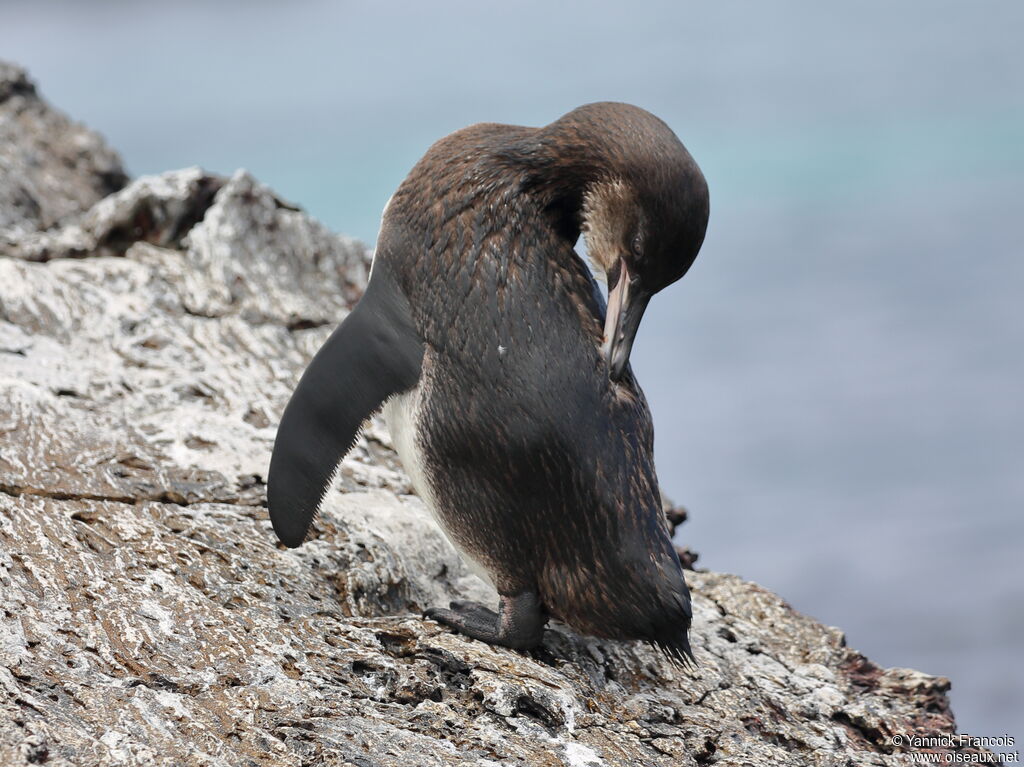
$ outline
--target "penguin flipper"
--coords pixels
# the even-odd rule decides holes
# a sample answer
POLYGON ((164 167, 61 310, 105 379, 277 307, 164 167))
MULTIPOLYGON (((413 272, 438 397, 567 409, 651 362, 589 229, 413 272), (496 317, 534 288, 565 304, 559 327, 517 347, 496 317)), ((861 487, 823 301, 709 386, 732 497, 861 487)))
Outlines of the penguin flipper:
POLYGON ((415 329, 407 299, 385 264, 376 262, 365 295, 323 345, 304 372, 285 409, 275 440, 268 477, 267 500, 274 532, 287 547, 301 545, 339 464, 353 445, 362 425, 390 396, 411 389, 419 379, 424 345, 415 329))

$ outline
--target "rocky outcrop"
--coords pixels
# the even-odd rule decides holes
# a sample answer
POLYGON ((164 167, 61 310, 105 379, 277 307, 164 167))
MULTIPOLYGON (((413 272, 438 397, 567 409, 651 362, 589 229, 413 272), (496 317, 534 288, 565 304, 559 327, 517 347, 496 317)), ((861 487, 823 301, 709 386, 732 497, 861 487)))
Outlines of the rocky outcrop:
POLYGON ((104 196, 122 188, 128 180, 117 154, 106 146, 98 135, 71 121, 44 102, 23 70, 0 60, 0 229, 15 228, 21 231, 47 229, 90 206, 104 196))
MULTIPOLYGON (((380 422, 373 421, 343 464, 311 542, 293 551, 276 544, 265 509, 264 481, 277 420, 302 368, 366 285, 369 258, 360 244, 332 234, 242 171, 225 180, 193 169, 138 180, 47 232, 42 217, 0 238, 0 608, 0 763, 66 765, 742 765, 905 765, 908 759, 892 736, 936 736, 955 732, 944 680, 906 669, 881 669, 845 645, 841 632, 802 616, 766 589, 727 574, 693 571, 695 670, 679 670, 647 646, 596 640, 553 625, 539 651, 523 654, 465 639, 418 617, 423 608, 457 598, 495 598, 465 568, 412 493, 380 422)), ((51 136, 34 136, 31 146, 53 145, 51 136)))

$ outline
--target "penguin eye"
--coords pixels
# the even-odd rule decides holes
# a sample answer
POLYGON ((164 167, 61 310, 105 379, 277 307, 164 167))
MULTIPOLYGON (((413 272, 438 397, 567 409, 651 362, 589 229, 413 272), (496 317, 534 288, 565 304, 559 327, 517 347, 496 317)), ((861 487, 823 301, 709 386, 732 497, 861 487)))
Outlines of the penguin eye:
POLYGON ((643 241, 640 234, 636 234, 632 239, 630 246, 631 251, 634 256, 638 257, 642 254, 643 246, 643 241))

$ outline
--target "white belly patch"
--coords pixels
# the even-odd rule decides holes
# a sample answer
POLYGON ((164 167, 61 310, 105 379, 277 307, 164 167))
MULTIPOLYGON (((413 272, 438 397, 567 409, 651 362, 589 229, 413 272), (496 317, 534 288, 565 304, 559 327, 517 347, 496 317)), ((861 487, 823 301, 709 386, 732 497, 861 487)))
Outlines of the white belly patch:
POLYGON ((393 396, 383 406, 383 416, 391 435, 393 444, 416 492, 434 515, 435 508, 432 489, 426 479, 423 457, 417 438, 417 429, 421 391, 421 384, 406 392, 393 396))
POLYGON ((458 543, 446 527, 443 517, 439 513, 439 508, 423 457, 423 451, 418 438, 419 430, 418 426, 422 411, 423 381, 407 392, 392 397, 385 404, 382 412, 391 435, 393 444, 416 492, 445 536, 457 551, 472 572, 491 585, 493 581, 486 569, 463 548, 458 543))

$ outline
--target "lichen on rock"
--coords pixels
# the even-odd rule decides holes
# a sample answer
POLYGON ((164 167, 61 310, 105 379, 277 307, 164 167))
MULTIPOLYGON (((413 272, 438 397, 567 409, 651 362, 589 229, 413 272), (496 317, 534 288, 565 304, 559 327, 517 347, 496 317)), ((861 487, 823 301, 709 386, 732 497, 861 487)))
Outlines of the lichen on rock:
MULTIPOLYGON (((540 650, 524 654, 471 641, 418 617, 423 608, 457 598, 495 599, 489 588, 469 573, 412 492, 380 420, 373 420, 341 467, 311 542, 293 551, 276 544, 267 516, 263 483, 279 415, 304 365, 362 293, 369 259, 362 245, 331 233, 242 171, 225 180, 193 168, 115 185, 98 195, 47 199, 33 219, 0 191, 0 315, 0 590, 0 764, 334 765, 903 765, 907 759, 891 736, 952 734, 946 680, 903 669, 881 669, 845 645, 841 632, 797 613, 775 594, 729 574, 687 572, 694 599, 695 670, 680 670, 648 646, 592 639, 553 624, 540 650)), ((32 151, 57 145, 65 123, 40 121, 23 140, 32 151)), ((110 167, 101 141, 93 136, 78 167, 84 189, 96 168, 110 167)), ((8 66, 0 80, 0 114, 13 98, 38 99, 8 66)))

